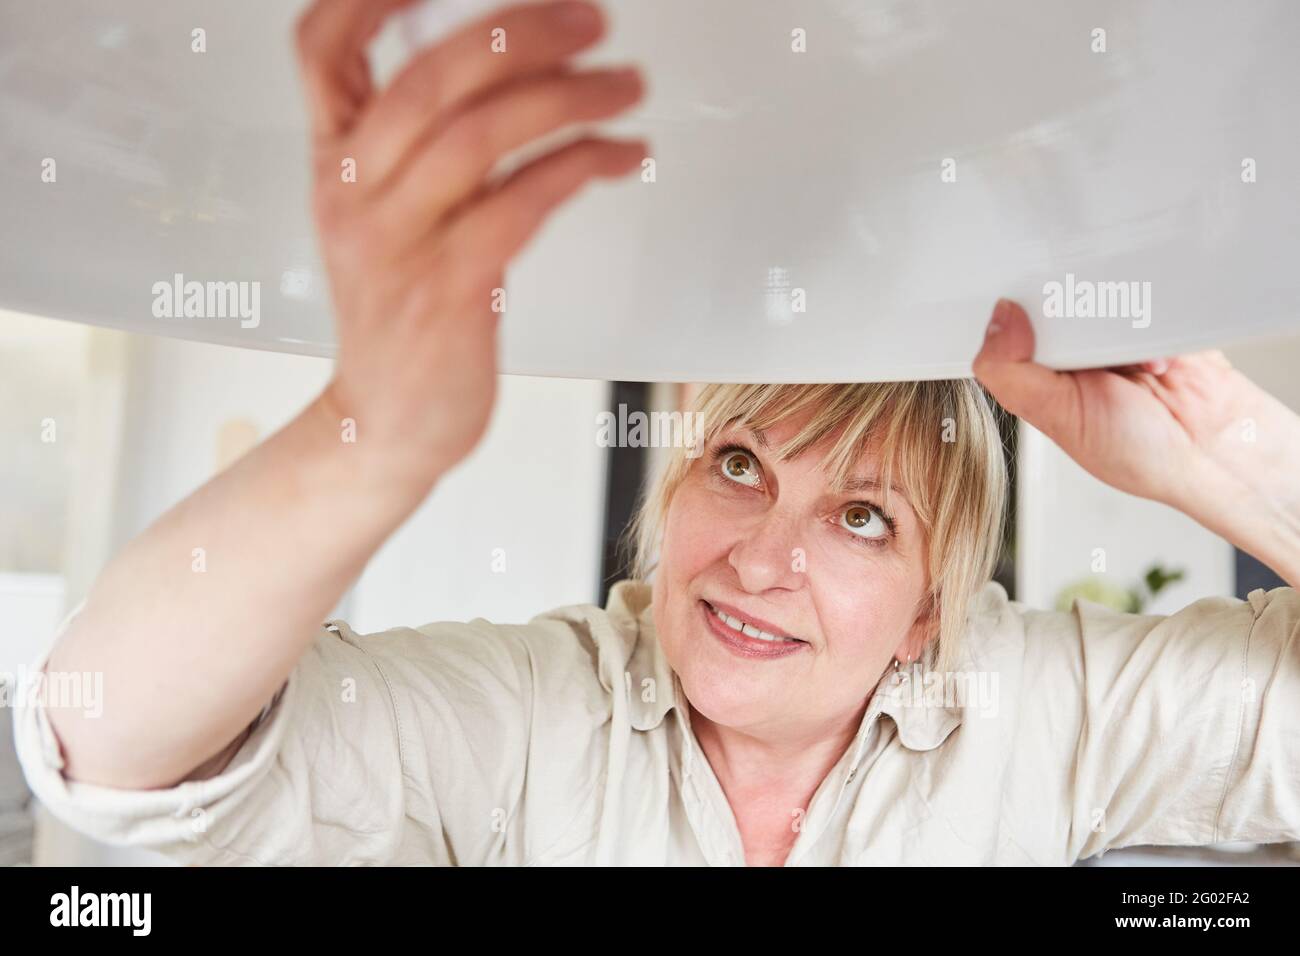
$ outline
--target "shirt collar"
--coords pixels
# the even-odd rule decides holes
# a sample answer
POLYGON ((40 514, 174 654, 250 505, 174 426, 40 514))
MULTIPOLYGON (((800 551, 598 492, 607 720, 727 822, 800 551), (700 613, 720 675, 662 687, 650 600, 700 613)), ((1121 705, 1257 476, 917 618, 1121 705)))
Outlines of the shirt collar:
MULTIPOLYGON (((629 682, 629 716, 633 728, 647 732, 658 727, 673 708, 689 722, 680 684, 664 656, 655 631, 652 612, 652 584, 634 579, 623 579, 612 586, 605 609, 612 625, 634 642, 627 666, 629 682)), ((879 679, 853 744, 855 766, 877 711, 889 717, 896 725, 900 742, 911 751, 935 750, 962 723, 963 709, 959 704, 945 704, 922 692, 927 685, 925 667, 917 661, 908 668, 890 669, 879 679)), ((969 647, 963 646, 963 661, 969 662, 969 647)))
POLYGON ((878 684, 876 695, 880 700, 880 711, 894 720, 900 741, 911 751, 928 751, 937 748, 962 722, 963 708, 958 705, 927 701, 926 688, 927 672, 921 662, 914 662, 911 666, 887 673, 878 684))
POLYGON ((639 731, 653 730, 662 723, 669 710, 683 707, 685 700, 679 689, 676 677, 660 648, 653 622, 651 584, 633 579, 623 579, 611 586, 606 608, 611 624, 633 642, 627 666, 629 678, 629 715, 632 726, 639 731))

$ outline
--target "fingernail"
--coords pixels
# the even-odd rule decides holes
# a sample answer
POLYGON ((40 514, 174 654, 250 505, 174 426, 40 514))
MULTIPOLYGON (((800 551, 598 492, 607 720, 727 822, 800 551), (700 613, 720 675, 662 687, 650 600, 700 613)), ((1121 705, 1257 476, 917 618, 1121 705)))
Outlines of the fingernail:
POLYGON ((998 298, 986 329, 985 339, 996 337, 1005 327, 1011 305, 1010 300, 1003 298, 998 298))
POLYGON ((575 31, 586 32, 595 28, 599 25, 599 13, 591 4, 577 0, 568 0, 558 5, 555 10, 555 16, 558 22, 566 28, 575 31))
POLYGON ((644 141, 640 140, 627 140, 621 141, 621 145, 625 151, 629 160, 635 159, 636 163, 640 164, 643 159, 648 155, 648 150, 644 141))
POLYGON ((996 303, 987 327, 981 354, 988 359, 1019 362, 1032 358, 1034 348, 1032 328, 1027 322, 1022 309, 1013 300, 1001 298, 996 303))
POLYGON ((642 87, 641 71, 636 66, 629 66, 610 70, 610 79, 620 86, 629 90, 636 90, 642 87))

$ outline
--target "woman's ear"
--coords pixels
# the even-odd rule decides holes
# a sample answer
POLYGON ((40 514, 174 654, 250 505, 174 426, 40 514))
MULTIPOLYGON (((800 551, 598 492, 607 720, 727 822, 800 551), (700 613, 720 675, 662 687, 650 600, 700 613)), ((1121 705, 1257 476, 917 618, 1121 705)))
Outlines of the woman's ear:
POLYGON ((938 638, 940 620, 938 603, 928 595, 923 600, 916 618, 907 635, 897 648, 894 656, 901 661, 906 662, 918 659, 928 644, 938 638))

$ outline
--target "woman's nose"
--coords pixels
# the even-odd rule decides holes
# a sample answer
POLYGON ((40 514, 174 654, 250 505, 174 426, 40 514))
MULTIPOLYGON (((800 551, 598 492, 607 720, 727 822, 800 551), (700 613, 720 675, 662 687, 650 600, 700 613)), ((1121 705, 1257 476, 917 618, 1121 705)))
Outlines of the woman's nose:
POLYGON ((730 552, 729 561, 745 590, 755 593, 772 588, 796 589, 802 585, 806 568, 806 543, 801 540, 798 522, 789 516, 772 512, 746 530, 730 552))

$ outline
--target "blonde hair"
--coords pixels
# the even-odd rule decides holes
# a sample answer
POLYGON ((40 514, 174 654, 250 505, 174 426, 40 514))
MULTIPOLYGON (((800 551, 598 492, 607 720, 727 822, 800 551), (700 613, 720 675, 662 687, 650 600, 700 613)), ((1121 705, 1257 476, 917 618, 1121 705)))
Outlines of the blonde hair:
MULTIPOLYGON (((802 430, 770 454, 780 462, 796 456, 842 426, 843 430, 823 465, 836 489, 842 488, 858 458, 873 444, 880 457, 881 507, 889 511, 889 485, 895 483, 907 498, 928 539, 929 588, 925 598, 938 621, 936 639, 928 642, 922 656, 926 666, 946 673, 955 670, 972 599, 993 574, 1001 547, 1008 482, 996 409, 975 380, 839 384, 711 384, 704 387, 686 410, 701 415, 700 449, 729 424, 764 432, 782 419, 812 409, 812 416, 802 430)), ((655 567, 670 503, 691 464, 685 447, 675 447, 657 477, 647 487, 633 520, 623 534, 624 552, 631 543, 630 576, 646 581, 655 567)))

